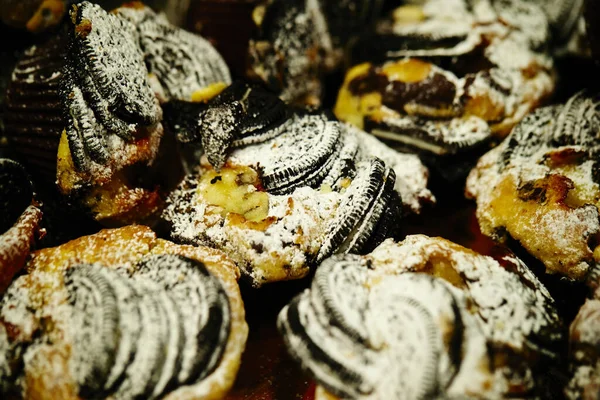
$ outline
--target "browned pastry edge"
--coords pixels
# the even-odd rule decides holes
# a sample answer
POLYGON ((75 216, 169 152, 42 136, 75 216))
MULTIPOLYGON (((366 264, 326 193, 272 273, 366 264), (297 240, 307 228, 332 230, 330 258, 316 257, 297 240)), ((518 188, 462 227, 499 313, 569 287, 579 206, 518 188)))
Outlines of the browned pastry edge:
POLYGON ((44 232, 40 227, 42 216, 41 210, 36 205, 30 205, 23 213, 16 222, 10 229, 0 236, 0 294, 4 292, 11 282, 13 278, 24 265, 27 257, 36 238, 44 235, 44 232))
POLYGON ((233 384, 239 368, 248 333, 243 304, 238 285, 239 269, 220 251, 208 248, 174 244, 158 238, 150 228, 138 224, 116 229, 106 229, 95 234, 76 239, 57 247, 44 249, 34 252, 26 267, 29 274, 23 277, 23 286, 34 294, 30 299, 34 308, 46 307, 47 316, 43 321, 45 328, 52 337, 58 340, 54 343, 40 346, 25 367, 25 387, 24 398, 40 400, 45 399, 55 399, 56 393, 61 393, 62 399, 78 399, 77 391, 73 387, 74 383, 66 373, 70 351, 70 345, 61 340, 61 322, 52 320, 51 308, 66 300, 62 278, 52 278, 66 269, 80 263, 94 263, 99 262, 109 267, 136 262, 146 255, 155 254, 174 254, 201 261, 213 275, 220 280, 228 296, 231 313, 231 331, 224 353, 217 368, 202 381, 192 385, 182 386, 168 394, 164 399, 201 399, 210 400, 223 398, 233 384))

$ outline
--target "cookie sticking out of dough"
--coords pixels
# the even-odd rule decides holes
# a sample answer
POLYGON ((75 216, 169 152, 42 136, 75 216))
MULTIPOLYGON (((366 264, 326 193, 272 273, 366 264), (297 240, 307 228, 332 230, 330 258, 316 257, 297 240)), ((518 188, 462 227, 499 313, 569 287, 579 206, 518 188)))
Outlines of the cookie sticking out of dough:
POLYGON ((133 222, 150 222, 163 206, 164 195, 181 177, 181 166, 168 138, 163 139, 161 102, 169 100, 206 101, 219 93, 230 81, 229 71, 222 58, 207 41, 170 24, 141 3, 132 2, 110 13, 98 5, 85 1, 73 5, 63 27, 53 35, 27 50, 17 64, 8 86, 6 106, 6 135, 17 152, 49 184, 57 184, 59 191, 75 204, 106 225, 121 225, 133 222), (163 161, 171 164, 168 169, 162 168, 163 161))
POLYGON ((13 283, 0 304, 0 394, 16 393, 25 398, 46 398, 47 393, 66 399, 98 397, 131 398, 175 398, 179 399, 222 398, 233 384, 247 336, 243 306, 236 280, 240 273, 230 260, 218 251, 202 247, 180 246, 157 238, 148 227, 130 226, 80 238, 60 246, 35 252, 27 267, 28 272, 13 283))
POLYGON ((555 359, 561 334, 561 323, 549 293, 521 261, 511 256, 498 261, 478 254, 443 239, 414 235, 399 243, 388 240, 365 256, 346 255, 330 257, 318 268, 310 289, 300 295, 280 312, 278 324, 290 353, 321 387, 316 392, 326 398, 382 399, 399 398, 468 397, 474 393, 489 398, 519 397, 542 393, 540 367, 555 359))
MULTIPOLYGON (((367 252, 387 237, 392 237, 399 229, 401 216, 406 212, 419 212, 424 202, 434 200, 427 188, 427 171, 416 156, 398 153, 361 131, 318 114, 294 113, 272 94, 246 84, 233 84, 206 106, 194 111, 197 124, 184 123, 192 132, 179 128, 179 136, 184 144, 195 141, 204 144, 205 157, 200 160, 200 165, 169 198, 163 217, 170 227, 170 234, 175 241, 213 246, 223 250, 232 257, 255 286, 274 281, 302 278, 321 260, 336 252, 367 252)), ((185 114, 187 107, 178 107, 185 114)))
POLYGON ((339 119, 365 129, 393 148, 419 154, 427 166, 449 183, 463 180, 478 158, 492 141, 498 141, 508 135, 515 124, 544 101, 554 90, 555 81, 552 57, 545 51, 550 38, 547 18, 542 9, 531 2, 505 1, 428 0, 418 5, 404 5, 395 10, 389 19, 381 22, 373 35, 366 36, 356 45, 354 66, 348 70, 333 110, 339 119))

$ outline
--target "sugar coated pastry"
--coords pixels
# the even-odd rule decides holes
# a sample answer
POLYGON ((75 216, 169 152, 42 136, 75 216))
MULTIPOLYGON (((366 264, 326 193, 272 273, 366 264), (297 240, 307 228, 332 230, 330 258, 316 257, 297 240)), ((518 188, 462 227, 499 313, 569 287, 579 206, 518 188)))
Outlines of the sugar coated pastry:
POLYGON ((170 25, 148 8, 135 2, 110 14, 93 3, 83 2, 74 6, 64 29, 27 50, 15 68, 8 89, 5 116, 6 135, 18 154, 31 165, 49 182, 57 181, 59 190, 74 203, 89 211, 96 219, 112 225, 150 219, 160 210, 168 184, 177 178, 177 160, 163 135, 161 101, 172 99, 207 100, 230 82, 228 69, 216 51, 203 39, 170 25), (171 165, 172 177, 159 167, 166 158, 171 165))
POLYGON ((238 275, 237 268, 222 253, 211 249, 177 245, 157 238, 150 229, 139 226, 102 231, 94 235, 74 240, 58 247, 36 251, 27 265, 27 273, 14 281, 0 303, 0 394, 27 399, 53 399, 110 398, 114 399, 153 398, 178 399, 221 399, 230 388, 236 375, 247 335, 243 306, 236 280, 238 275))
POLYGON ((543 378, 551 362, 556 362, 557 345, 562 336, 561 323, 549 293, 523 263, 511 255, 498 260, 480 255, 443 239, 414 235, 397 244, 389 238, 367 256, 337 255, 328 259, 318 268, 310 288, 297 297, 281 311, 277 322, 289 352, 317 382, 317 400, 348 399, 505 398, 534 398, 543 394, 543 378))
POLYGON ((433 201, 431 193, 426 189, 427 171, 415 156, 395 152, 362 131, 331 120, 320 114, 294 114, 276 97, 260 89, 237 82, 224 91, 196 115, 196 130, 181 132, 182 142, 200 141, 205 153, 196 172, 187 177, 171 197, 163 216, 169 225, 172 238, 177 241, 214 246, 223 250, 238 263, 246 276, 257 286, 267 282, 304 277, 315 263, 335 252, 369 251, 386 237, 393 236, 399 225, 399 219, 404 212, 419 212, 424 202, 433 201))
POLYGON ((365 129, 393 147, 417 152, 442 175, 468 161, 470 167, 476 159, 472 154, 482 154, 490 140, 503 138, 530 111, 538 106, 552 93, 555 83, 552 60, 545 51, 549 38, 547 18, 540 7, 530 2, 512 1, 476 1, 457 0, 447 1, 430 0, 419 5, 405 5, 395 10, 391 19, 382 22, 374 35, 364 37, 357 46, 356 65, 347 72, 334 109, 339 119, 365 129))
POLYGON ((598 133, 600 129, 600 99, 585 93, 578 93, 564 104, 541 108, 526 117, 503 143, 482 157, 467 179, 466 195, 477 201, 477 216, 482 233, 501 241, 510 236, 545 265, 547 272, 563 275, 573 279, 584 280, 600 257, 598 248, 600 229, 598 202, 600 198, 597 154, 599 149, 598 133))
POLYGON ((324 75, 341 64, 345 47, 351 38, 370 27, 381 9, 383 0, 348 0, 336 1, 314 0, 204 0, 191 3, 191 17, 194 22, 194 28, 211 40, 223 55, 236 75, 261 82, 271 90, 279 94, 284 101, 300 106, 315 106, 321 103, 327 84, 324 75))

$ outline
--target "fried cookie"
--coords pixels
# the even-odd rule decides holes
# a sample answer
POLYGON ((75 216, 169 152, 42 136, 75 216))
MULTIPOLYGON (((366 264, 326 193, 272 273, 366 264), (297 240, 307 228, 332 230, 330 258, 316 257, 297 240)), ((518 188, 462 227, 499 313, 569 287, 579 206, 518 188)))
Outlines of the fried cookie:
POLYGON ((206 41, 168 24, 148 8, 136 2, 109 14, 98 5, 82 2, 72 8, 69 19, 63 29, 27 50, 14 70, 7 94, 5 119, 6 135, 17 153, 26 161, 43 181, 52 184, 56 181, 60 192, 70 201, 107 225, 120 225, 135 221, 151 221, 162 206, 165 193, 182 172, 170 142, 163 134, 161 101, 172 99, 205 100, 219 92, 230 80, 229 73, 222 59, 206 41), (168 174, 158 165, 166 161, 172 164, 168 174))
POLYGON ((553 61, 545 50, 550 39, 547 18, 538 5, 522 2, 475 2, 458 0, 450 2, 427 1, 422 5, 408 5, 396 9, 391 18, 381 23, 374 35, 365 37, 356 47, 367 53, 355 55, 357 65, 348 70, 334 110, 339 119, 365 129, 393 147, 418 153, 430 167, 449 181, 457 180, 450 172, 457 169, 462 178, 491 141, 502 139, 510 132, 513 126, 548 97, 554 89, 553 61))

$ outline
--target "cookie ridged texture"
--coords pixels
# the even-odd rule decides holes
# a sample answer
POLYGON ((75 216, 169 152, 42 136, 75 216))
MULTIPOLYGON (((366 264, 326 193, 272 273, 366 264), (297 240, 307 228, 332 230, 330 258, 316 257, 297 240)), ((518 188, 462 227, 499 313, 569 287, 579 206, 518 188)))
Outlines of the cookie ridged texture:
POLYGON ((104 127, 97 119, 94 113, 85 99, 82 92, 77 86, 74 85, 69 87, 65 86, 65 90, 71 93, 65 102, 65 106, 69 116, 67 120, 67 125, 65 130, 72 159, 77 169, 81 171, 90 170, 92 161, 104 165, 108 160, 108 151, 106 147, 106 137, 108 133, 104 127))
MULTIPOLYGON (((343 192, 341 201, 317 257, 317 262, 321 261, 332 254, 338 252, 349 252, 353 253, 360 252, 382 216, 384 208, 391 206, 390 202, 395 180, 395 176, 393 172, 386 168, 384 163, 380 159, 374 158, 357 164, 357 173, 349 187, 343 192)), ((399 221, 388 221, 389 224, 397 224, 399 221)))
POLYGON ((285 127, 291 116, 287 106, 280 99, 260 88, 236 81, 217 96, 206 110, 201 111, 197 117, 197 126, 193 131, 197 141, 201 140, 205 152, 209 161, 214 168, 219 169, 223 166, 232 148, 264 142, 279 135, 285 127))
POLYGON ((548 98, 554 89, 555 83, 552 59, 547 51, 550 40, 547 17, 536 3, 517 1, 483 1, 474 3, 463 0, 429 0, 415 5, 406 5, 394 11, 394 18, 380 24, 377 34, 366 38, 357 44, 356 57, 360 62, 369 61, 373 65, 360 64, 349 71, 338 97, 335 112, 340 119, 365 128, 395 147, 423 154, 429 157, 452 156, 460 152, 481 152, 486 142, 493 138, 503 139, 519 121, 548 98), (364 100, 370 102, 370 107, 361 109, 355 106, 364 100), (381 98, 375 98, 373 93, 381 94, 381 98))
POLYGON ((214 369, 223 351, 229 332, 229 309, 226 294, 216 279, 200 263, 177 256, 155 256, 147 259, 142 262, 136 276, 157 280, 169 290, 181 313, 185 335, 185 350, 181 362, 182 366, 178 379, 182 382, 188 382, 202 379, 214 369), (170 265, 170 271, 164 270, 164 265, 170 265))
POLYGON ((109 104, 110 111, 130 122, 137 123, 151 124, 157 122, 155 99, 148 80, 148 71, 144 62, 144 57, 139 45, 139 38, 135 25, 115 15, 107 13, 100 6, 86 2, 76 5, 74 15, 75 32, 73 38, 73 44, 79 56, 88 68, 80 73, 89 73, 97 89, 109 104))
POLYGON ((288 125, 282 133, 273 139, 258 145, 242 149, 232 154, 232 159, 238 162, 249 165, 256 164, 256 155, 261 153, 260 166, 263 184, 266 190, 278 194, 291 193, 295 188, 303 186, 317 187, 328 172, 335 157, 341 146, 339 141, 341 134, 339 127, 329 122, 325 117, 317 115, 308 115, 298 117, 288 125), (290 160, 290 153, 296 155, 290 160))
POLYGON ((62 71, 63 76, 60 82, 60 94, 65 122, 65 133, 75 171, 68 171, 68 165, 62 160, 59 183, 64 186, 65 175, 75 176, 75 184, 67 183, 61 190, 69 192, 87 184, 105 183, 116 171, 135 163, 150 163, 156 155, 162 132, 162 111, 148 78, 148 73, 139 41, 139 35, 134 24, 116 14, 108 13, 99 6, 88 2, 82 2, 72 8, 70 22, 67 62, 62 71), (148 140, 148 144, 135 140, 142 137, 148 140))
POLYGON ((510 165, 519 164, 524 162, 544 147, 545 143, 550 137, 550 132, 555 125, 558 115, 563 113, 562 106, 559 105, 540 108, 529 115, 519 124, 514 128, 512 133, 507 137, 505 145, 502 152, 502 163, 506 168, 510 165))
POLYGON ((324 69, 325 59, 330 52, 332 44, 323 13, 317 1, 307 1, 301 0, 285 1, 277 0, 268 5, 264 18, 259 27, 261 34, 256 40, 251 40, 249 46, 250 66, 255 77, 261 80, 273 90, 279 93, 281 98, 288 103, 309 104, 319 104, 322 90, 320 79, 324 69))
POLYGON ((158 398, 180 386, 199 382, 216 368, 222 356, 229 335, 230 313, 228 299, 219 281, 208 272, 202 263, 179 256, 162 255, 144 257, 130 276, 125 270, 113 270, 97 264, 76 266, 65 271, 65 281, 72 310, 70 331, 74 341, 70 365, 79 388, 79 393, 84 396, 113 396, 117 398, 158 398))
MULTIPOLYGON (((261 89, 240 83, 235 83, 198 112, 198 131, 185 121, 187 128, 179 130, 183 141, 202 141, 205 154, 200 160, 200 167, 184 181, 170 197, 162 218, 168 223, 171 237, 179 242, 214 246, 223 250, 237 262, 246 277, 256 286, 272 281, 302 278, 323 258, 337 252, 365 252, 397 233, 403 212, 418 212, 425 201, 435 201, 426 187, 427 171, 416 156, 398 153, 365 133, 334 120, 325 114, 293 113, 275 96, 261 89), (238 204, 250 204, 246 210, 238 204), (192 127, 193 133, 184 133, 192 127)), ((174 114, 185 109, 174 103, 174 114)))
POLYGON ((136 22, 140 44, 148 70, 158 78, 165 93, 169 99, 190 100, 194 92, 216 83, 230 84, 231 80, 229 70, 221 56, 207 40, 170 24, 155 14, 149 8, 137 9, 125 7, 117 10, 121 15, 136 22))
POLYGON ((543 388, 537 386, 541 366, 554 359, 562 333, 561 323, 548 292, 522 262, 512 257, 502 259, 511 267, 505 268, 492 258, 481 256, 444 240, 417 235, 397 244, 389 240, 366 256, 338 255, 328 259, 318 268, 310 290, 300 295, 282 310, 277 321, 291 355, 328 391, 341 398, 378 399, 397 398, 468 397, 471 392, 494 398, 540 392, 543 388), (499 361, 495 352, 512 354, 509 358, 495 365, 488 363, 492 360, 499 361), (435 274, 430 270, 440 257, 444 260, 435 274), (511 322, 507 324, 506 315, 511 315, 511 322), (507 367, 513 371, 505 375, 507 367), (486 369, 476 366, 489 365, 486 369))
POLYGON ((59 92, 59 83, 62 78, 62 70, 66 53, 66 45, 67 41, 63 31, 45 41, 29 48, 25 51, 17 63, 8 86, 4 105, 5 109, 3 115, 4 133, 17 154, 30 165, 32 170, 45 179, 52 181, 56 178, 56 154, 58 147, 58 139, 64 127, 64 120, 59 92))
POLYGON ((82 394, 97 392, 101 390, 104 382, 108 377, 111 367, 114 363, 118 344, 120 331, 119 326, 120 317, 117 305, 117 296, 110 280, 115 278, 114 274, 103 275, 104 269, 83 266, 79 268, 69 270, 65 278, 65 283, 69 292, 69 301, 73 306, 73 327, 77 337, 74 342, 74 348, 72 362, 78 368, 72 368, 76 381, 81 388, 82 394))
POLYGON ((467 347, 462 318, 470 318, 460 309, 465 307, 464 299, 444 282, 424 275, 410 274, 387 278, 383 283, 373 282, 368 271, 359 260, 332 258, 324 263, 317 271, 311 291, 297 298, 279 314, 278 324, 290 352, 315 379, 329 391, 342 398, 380 399, 387 398, 431 398, 443 392, 460 366, 460 360, 453 360, 453 349, 447 345, 467 347), (441 319, 447 324, 447 342, 438 324, 441 319), (351 358, 343 355, 352 354, 351 358))

